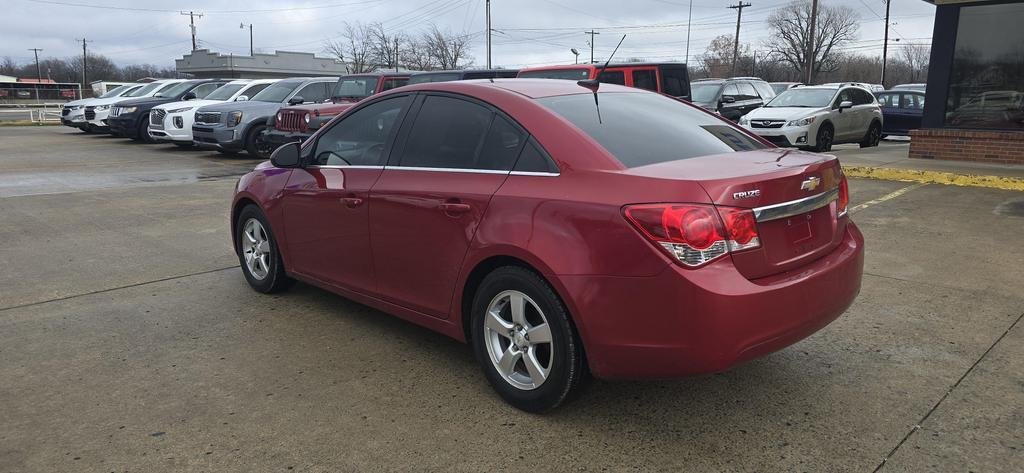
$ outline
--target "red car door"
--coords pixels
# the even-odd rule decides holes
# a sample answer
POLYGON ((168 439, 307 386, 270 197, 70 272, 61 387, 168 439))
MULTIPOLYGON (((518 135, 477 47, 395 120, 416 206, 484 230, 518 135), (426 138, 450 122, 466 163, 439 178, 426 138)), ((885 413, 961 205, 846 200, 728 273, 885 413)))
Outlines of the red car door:
POLYGON ((372 293, 375 289, 368 223, 368 207, 369 191, 383 171, 386 155, 404 112, 412 100, 407 96, 393 97, 367 104, 335 123, 321 134, 309 151, 309 164, 293 171, 282 197, 290 270, 321 281, 361 292, 372 293))
POLYGON ((510 121, 484 104, 455 96, 425 93, 419 97, 403 130, 388 165, 370 193, 370 232, 379 294, 392 302, 432 316, 446 318, 449 311, 455 283, 464 257, 492 196, 505 180, 525 140, 525 133, 510 121))

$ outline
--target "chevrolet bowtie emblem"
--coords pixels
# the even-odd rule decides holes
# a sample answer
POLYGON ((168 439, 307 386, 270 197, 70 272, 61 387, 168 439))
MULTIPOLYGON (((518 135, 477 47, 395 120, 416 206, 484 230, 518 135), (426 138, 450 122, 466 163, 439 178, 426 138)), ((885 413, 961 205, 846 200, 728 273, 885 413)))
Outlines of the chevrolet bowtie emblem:
POLYGON ((811 191, 815 190, 820 184, 820 179, 816 177, 810 177, 802 182, 800 187, 802 190, 811 191))

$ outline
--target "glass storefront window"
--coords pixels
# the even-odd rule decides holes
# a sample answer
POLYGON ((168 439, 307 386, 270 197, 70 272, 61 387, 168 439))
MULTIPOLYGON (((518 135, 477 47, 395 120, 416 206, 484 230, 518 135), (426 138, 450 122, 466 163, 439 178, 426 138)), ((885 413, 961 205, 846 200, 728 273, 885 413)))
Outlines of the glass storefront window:
POLYGON ((1019 27, 1024 21, 1024 3, 966 6, 960 9, 954 56, 944 124, 951 127, 998 129, 1024 129, 1024 28, 1019 27))

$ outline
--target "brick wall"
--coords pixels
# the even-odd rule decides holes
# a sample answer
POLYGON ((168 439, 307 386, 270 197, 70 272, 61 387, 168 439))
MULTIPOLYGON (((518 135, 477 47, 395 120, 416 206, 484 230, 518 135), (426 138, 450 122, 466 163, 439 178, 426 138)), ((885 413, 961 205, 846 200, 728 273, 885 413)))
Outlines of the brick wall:
POLYGON ((1006 164, 1024 164, 1024 131, 995 131, 940 129, 921 129, 911 131, 910 158, 970 161, 1006 164))

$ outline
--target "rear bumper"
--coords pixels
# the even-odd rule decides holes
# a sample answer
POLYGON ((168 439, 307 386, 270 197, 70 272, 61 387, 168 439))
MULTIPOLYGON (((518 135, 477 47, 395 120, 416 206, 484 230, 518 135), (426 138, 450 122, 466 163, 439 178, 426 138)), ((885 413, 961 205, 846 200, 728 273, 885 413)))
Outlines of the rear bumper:
POLYGON ((296 142, 303 142, 310 137, 313 133, 305 132, 287 132, 269 128, 263 132, 263 138, 265 142, 275 149, 283 145, 296 142))
POLYGON ((834 320, 848 308, 859 292, 863 268, 863 236, 851 221, 840 245, 829 254, 801 268, 755 281, 747 280, 734 267, 731 258, 723 258, 699 270, 688 270, 672 264, 657 276, 642 278, 595 276, 559 276, 560 280, 580 317, 581 332, 592 372, 600 378, 668 378, 722 371, 736 364, 779 350, 814 333, 834 320))

